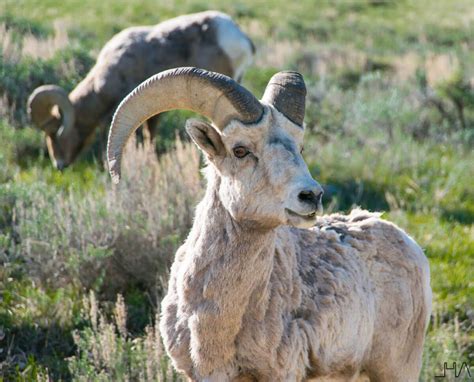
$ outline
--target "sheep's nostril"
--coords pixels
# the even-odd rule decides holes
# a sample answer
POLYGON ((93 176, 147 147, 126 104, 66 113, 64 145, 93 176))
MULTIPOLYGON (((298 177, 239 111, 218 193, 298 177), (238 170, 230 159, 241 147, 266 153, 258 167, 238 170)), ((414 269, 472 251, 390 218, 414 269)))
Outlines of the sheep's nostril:
POLYGON ((317 198, 314 192, 310 190, 304 190, 299 193, 298 197, 301 201, 305 202, 314 203, 317 201, 317 198))
POLYGON ((322 201, 323 191, 316 191, 316 192, 312 190, 302 190, 298 195, 299 200, 303 202, 312 204, 316 206, 320 204, 321 204, 322 201))

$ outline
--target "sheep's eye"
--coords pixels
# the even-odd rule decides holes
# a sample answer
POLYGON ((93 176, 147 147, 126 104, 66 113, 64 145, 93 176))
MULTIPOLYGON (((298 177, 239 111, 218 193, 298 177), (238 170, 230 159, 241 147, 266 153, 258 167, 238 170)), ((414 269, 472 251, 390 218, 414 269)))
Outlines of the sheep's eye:
POLYGON ((238 158, 242 158, 249 154, 249 152, 246 147, 240 146, 236 146, 238 147, 233 148, 233 152, 236 157, 238 158))

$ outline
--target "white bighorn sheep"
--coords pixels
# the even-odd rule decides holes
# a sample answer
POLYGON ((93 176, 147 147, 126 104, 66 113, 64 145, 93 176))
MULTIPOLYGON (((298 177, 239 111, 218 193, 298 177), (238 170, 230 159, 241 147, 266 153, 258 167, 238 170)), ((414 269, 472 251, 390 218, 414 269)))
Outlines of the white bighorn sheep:
POLYGON ((311 176, 301 154, 306 90, 301 75, 295 72, 280 72, 271 79, 261 101, 228 77, 194 68, 178 68, 155 75, 139 86, 123 100, 113 118, 108 141, 108 158, 109 170, 114 181, 119 181, 122 150, 129 136, 146 119, 165 110, 187 109, 200 113, 211 120, 213 124, 195 120, 187 123, 186 130, 206 157, 207 192, 197 209, 193 227, 185 242, 177 252, 171 272, 167 295, 162 302, 162 317, 160 327, 166 349, 176 367, 194 381, 300 381, 315 378, 320 381, 351 381, 368 377, 371 381, 414 382, 419 377, 424 338, 430 312, 431 294, 428 260, 414 240, 393 224, 379 218, 379 214, 356 210, 348 215, 335 214, 317 218, 316 213, 321 207, 322 188, 311 176))
POLYGON ((114 111, 120 101, 139 84, 152 75, 167 69, 182 66, 194 66, 222 73, 240 80, 246 67, 251 64, 255 49, 249 37, 244 34, 228 15, 215 11, 209 11, 177 17, 153 26, 132 27, 124 30, 113 37, 100 52, 95 65, 88 74, 69 95, 60 87, 53 85, 40 86, 31 95, 28 101, 28 110, 30 118, 35 126, 46 133, 46 140, 49 154, 53 163, 58 169, 62 169, 72 163, 80 152, 90 141, 97 126, 109 122, 114 111))

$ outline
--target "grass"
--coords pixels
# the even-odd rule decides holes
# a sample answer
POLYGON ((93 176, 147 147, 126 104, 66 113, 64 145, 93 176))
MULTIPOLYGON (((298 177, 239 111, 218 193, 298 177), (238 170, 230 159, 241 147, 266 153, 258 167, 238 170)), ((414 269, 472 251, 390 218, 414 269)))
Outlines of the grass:
POLYGON ((141 380, 180 380, 163 352, 156 328, 158 308, 174 252, 187 234, 203 186, 199 171, 199 153, 188 143, 180 128, 190 113, 169 113, 163 117, 156 149, 163 154, 158 161, 151 148, 129 147, 124 166, 127 177, 119 188, 112 187, 100 161, 101 141, 63 174, 52 169, 39 133, 28 126, 24 105, 30 92, 41 83, 56 83, 70 90, 89 70, 100 47, 114 33, 128 25, 151 24, 179 14, 214 8, 231 13, 258 44, 257 64, 246 73, 243 84, 260 96, 270 76, 279 70, 290 68, 302 71, 308 84, 307 129, 305 156, 313 176, 326 186, 325 211, 347 211, 356 205, 385 212, 385 216, 407 230, 424 249, 430 261, 435 308, 425 348, 422 381, 432 381, 445 362, 474 362, 474 227, 474 152, 473 28, 474 14, 468 0, 444 2, 418 1, 352 1, 284 3, 278 0, 257 3, 246 0, 235 2, 190 0, 159 3, 151 0, 120 2, 105 1, 5 0, 0 11, 0 260, 0 380, 141 380))
MULTIPOLYGON (((64 187, 63 181, 47 183, 34 177, 25 177, 24 171, 17 174, 17 182, 0 185, 0 205, 6 213, 0 224, 2 228, 0 240, 3 267, 0 280, 2 303, 0 307, 0 328, 8 344, 0 354, 0 371, 9 378, 31 378, 42 373, 58 379, 88 380, 94 374, 99 380, 116 379, 122 367, 129 371, 131 380, 156 380, 157 373, 140 375, 145 362, 164 363, 160 359, 146 358, 147 350, 143 347, 160 340, 147 329, 165 285, 167 271, 178 246, 191 226, 194 206, 202 193, 202 185, 198 170, 200 161, 197 150, 189 144, 184 145, 178 138, 175 150, 161 157, 159 163, 151 148, 137 149, 133 144, 129 147, 124 169, 130 176, 116 188, 107 187, 107 175, 97 170, 93 173, 96 181, 93 185, 77 176, 74 180, 80 187, 64 187), (89 292, 98 291, 101 301, 115 300, 117 293, 123 293, 122 309, 128 309, 128 319, 123 318, 121 325, 127 327, 127 337, 112 337, 117 323, 107 321, 107 302, 99 326, 91 323, 90 314, 84 318, 83 299, 89 292), (88 359, 88 346, 108 340, 109 353, 98 353, 94 359, 88 359), (112 361, 110 357, 118 348, 124 351, 112 361), (176 173, 182 173, 183 179, 176 178, 176 173)), ((176 379, 172 371, 167 367, 167 378, 176 379)))

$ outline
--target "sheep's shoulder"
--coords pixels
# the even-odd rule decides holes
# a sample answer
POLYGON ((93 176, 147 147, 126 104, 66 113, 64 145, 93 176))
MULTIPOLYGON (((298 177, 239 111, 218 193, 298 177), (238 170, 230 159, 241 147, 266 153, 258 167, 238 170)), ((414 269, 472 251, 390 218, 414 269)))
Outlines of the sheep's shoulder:
POLYGON ((335 214, 323 216, 311 230, 293 229, 292 233, 297 244, 298 269, 306 294, 317 300, 333 303, 342 297, 352 298, 355 294, 359 296, 371 295, 373 289, 383 294, 388 284, 401 293, 408 293, 413 287, 413 283, 425 283, 429 276, 428 262, 421 249, 409 235, 395 225, 381 218, 379 214, 355 209, 349 215, 335 214))
POLYGON ((353 299, 366 302, 373 298, 380 316, 383 312, 389 312, 385 318, 394 327, 408 325, 417 313, 413 311, 414 303, 429 306, 429 267, 428 262, 422 250, 410 236, 394 224, 381 218, 380 215, 361 210, 354 210, 349 215, 336 214, 325 216, 319 219, 315 227, 309 230, 298 230, 299 256, 300 274, 310 297, 317 301, 326 302, 332 306, 343 296, 347 299, 353 299))
POLYGON ((302 243, 308 242, 323 248, 334 247, 339 252, 349 253, 353 256, 358 256, 367 261, 373 261, 384 262, 392 266, 410 267, 414 265, 426 266, 426 259, 422 250, 408 234, 396 225, 382 218, 380 213, 375 213, 355 208, 350 214, 333 214, 324 216, 320 218, 314 228, 305 231, 302 237, 302 243))

